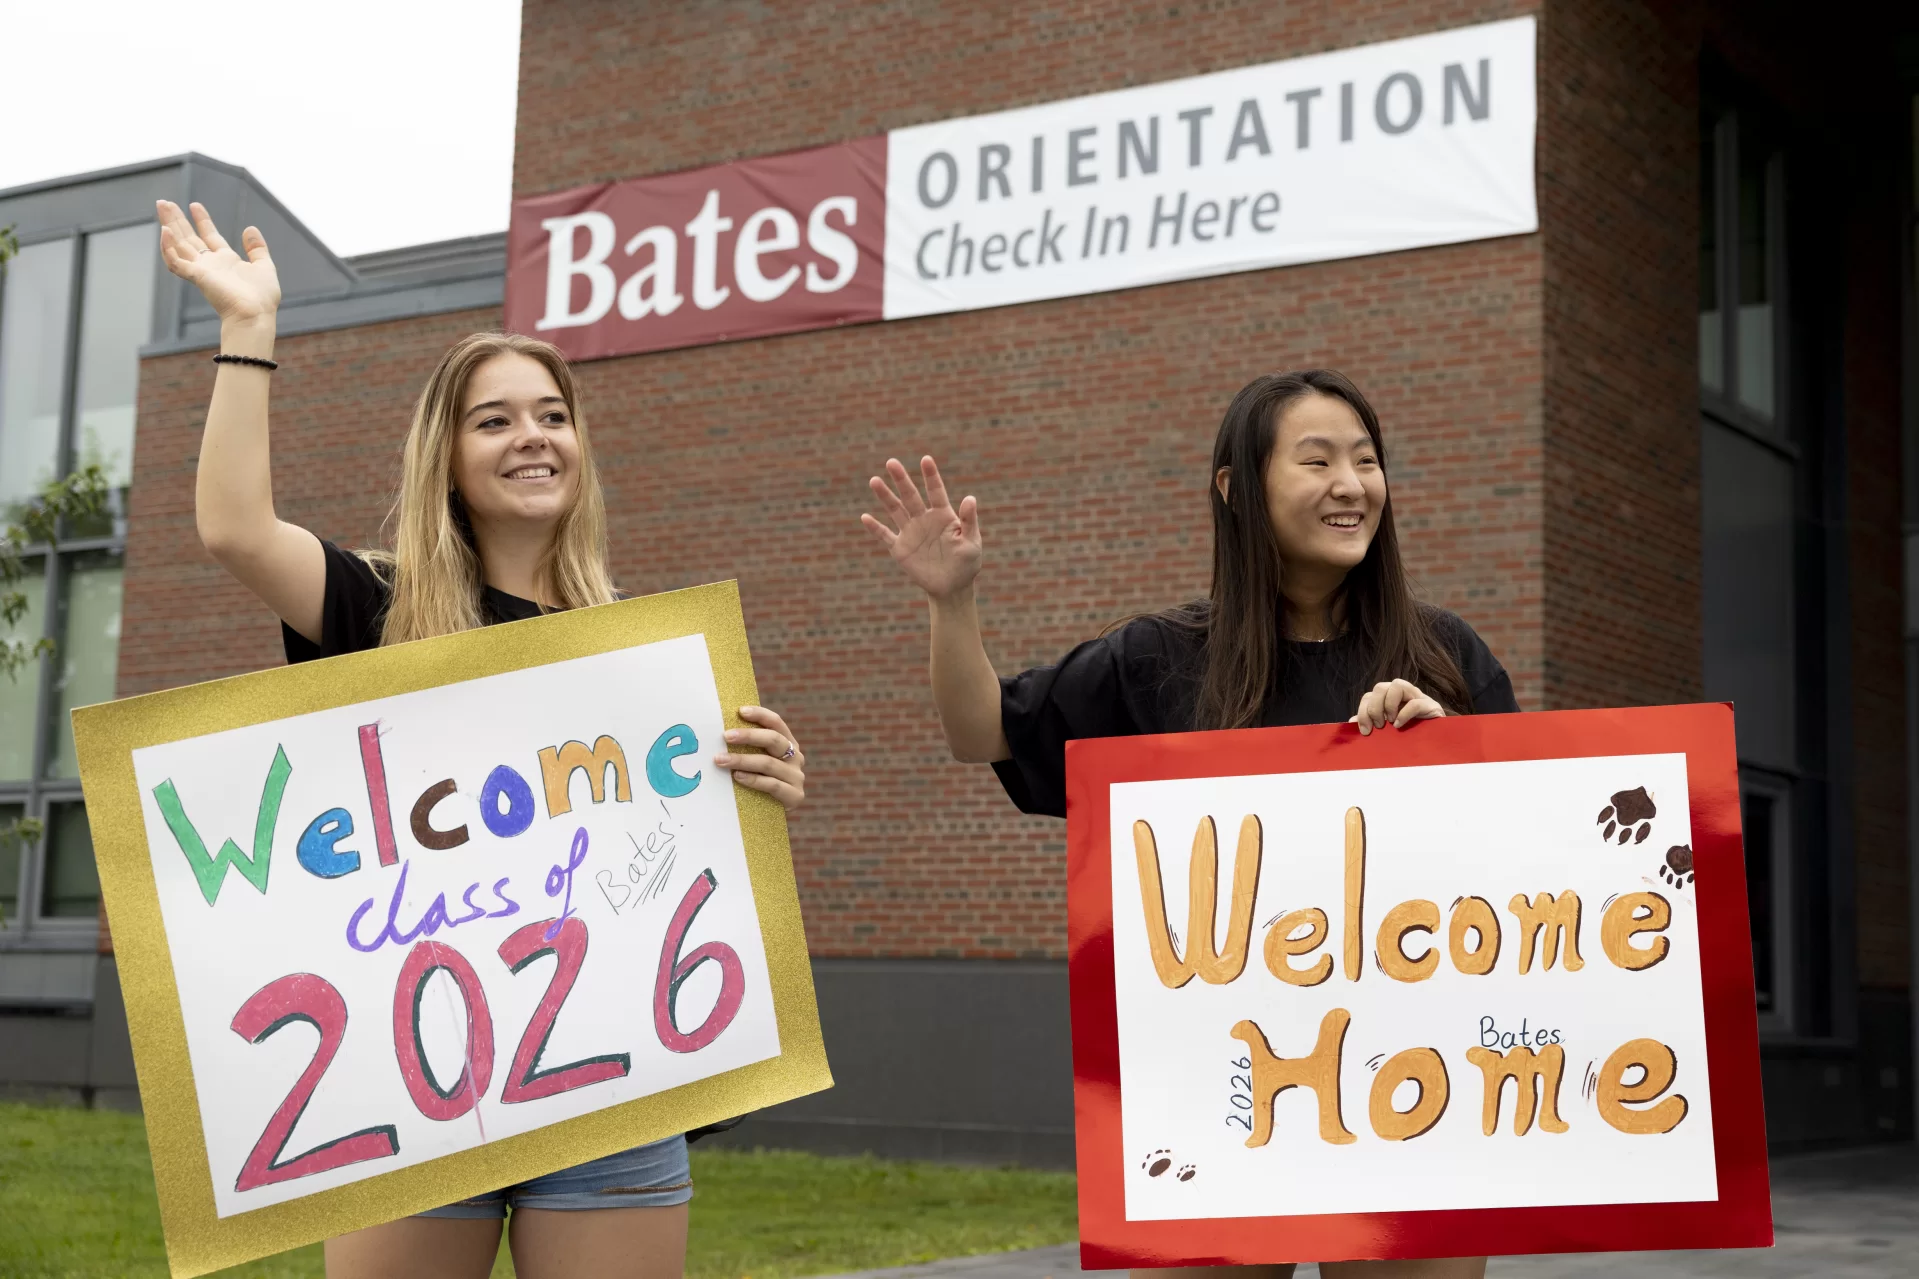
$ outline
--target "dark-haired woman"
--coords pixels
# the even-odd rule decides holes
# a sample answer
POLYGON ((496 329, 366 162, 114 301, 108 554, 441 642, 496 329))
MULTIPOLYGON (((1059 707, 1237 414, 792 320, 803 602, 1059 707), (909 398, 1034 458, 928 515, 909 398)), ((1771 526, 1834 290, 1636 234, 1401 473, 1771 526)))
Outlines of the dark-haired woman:
MULTIPOLYGON (((977 505, 970 495, 954 507, 932 457, 921 459, 924 494, 896 459, 870 484, 888 519, 861 518, 931 603, 931 685, 947 741, 957 760, 991 763, 1012 800, 1026 813, 1065 816, 1065 742, 1077 738, 1248 727, 1353 722, 1362 735, 1445 715, 1518 711, 1509 678, 1483 641, 1457 616, 1414 600, 1400 560, 1377 416, 1360 391, 1336 371, 1312 370, 1258 378, 1238 393, 1223 419, 1214 448, 1210 499, 1215 529, 1210 597, 1131 621, 1074 649, 1058 664, 999 679, 983 647, 972 587, 983 560, 977 505)), ((1480 1259, 1328 1264, 1327 1277, 1478 1279, 1486 1262, 1480 1259)), ((1291 1266, 1261 1267, 1281 1279, 1291 1266)))

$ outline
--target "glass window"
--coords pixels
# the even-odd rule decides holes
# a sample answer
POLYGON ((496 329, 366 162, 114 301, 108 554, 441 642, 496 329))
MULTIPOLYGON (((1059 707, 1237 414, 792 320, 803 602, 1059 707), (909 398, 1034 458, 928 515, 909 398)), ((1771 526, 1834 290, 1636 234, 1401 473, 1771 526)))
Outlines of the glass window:
POLYGON ((26 246, 5 268, 4 288, 0 288, 0 522, 17 519, 26 501, 56 474, 74 241, 61 240, 26 246))
POLYGON ((1794 472, 1792 463, 1768 446, 1710 420, 1704 426, 1702 445, 1703 560, 1702 585, 1705 690, 1709 699, 1734 702, 1739 759, 1791 772, 1796 764, 1794 632, 1794 472))
POLYGON ((18 917, 18 905, 24 855, 21 840, 8 834, 24 813, 24 807, 18 803, 0 803, 0 928, 13 927, 18 917))
POLYGON ((76 801, 49 805, 41 911, 43 917, 66 918, 94 918, 98 915, 100 891, 90 832, 84 804, 76 801))
POLYGON ((1775 259, 1780 247, 1773 194, 1779 154, 1751 128, 1741 131, 1738 160, 1738 267, 1737 356, 1738 399, 1742 405, 1769 419, 1774 413, 1775 385, 1774 294, 1775 259))
POLYGON ((63 629, 53 661, 56 669, 52 742, 46 776, 71 779, 79 775, 72 737, 70 712, 78 707, 114 699, 118 641, 120 636, 123 569, 119 555, 101 552, 76 556, 67 561, 67 571, 62 574, 63 629))
POLYGON ((1702 129, 1699 165, 1699 314, 1698 325, 1701 386, 1716 393, 1724 391, 1724 319, 1720 303, 1718 236, 1718 152, 1715 122, 1708 121, 1702 129))
MULTIPOLYGON (((10 678, 0 673, 0 780, 22 780, 33 776, 33 755, 38 717, 38 701, 42 659, 34 658, 10 678)), ((15 587, 27 599, 27 610, 9 633, 0 623, 0 638, 32 646, 43 634, 45 581, 43 561, 28 561, 29 573, 15 587)))
POLYGON ((76 468, 99 463, 115 489, 130 483, 138 368, 138 348, 147 341, 151 330, 158 228, 151 222, 87 236, 76 392, 76 421, 72 465, 76 468))

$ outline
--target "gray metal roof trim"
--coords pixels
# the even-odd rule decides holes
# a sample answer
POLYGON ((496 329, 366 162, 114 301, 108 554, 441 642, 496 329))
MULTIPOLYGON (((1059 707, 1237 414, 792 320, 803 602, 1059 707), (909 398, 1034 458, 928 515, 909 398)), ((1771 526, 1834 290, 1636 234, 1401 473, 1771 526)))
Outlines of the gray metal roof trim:
MULTIPOLYGON (((312 295, 281 307, 277 332, 282 337, 357 327, 423 316, 502 305, 504 296, 504 272, 495 272, 422 283, 412 282, 324 295, 312 295)), ((142 346, 140 359, 218 347, 218 329, 212 316, 190 317, 180 337, 142 346)))
POLYGON ((501 231, 355 255, 344 259, 362 279, 370 282, 410 275, 431 278, 443 273, 455 275, 483 267, 503 271, 506 253, 506 233, 501 231))
POLYGON ((171 156, 72 175, 38 181, 0 190, 0 201, 98 181, 111 180, 153 170, 183 165, 192 160, 220 164, 196 153, 189 152, 171 156))

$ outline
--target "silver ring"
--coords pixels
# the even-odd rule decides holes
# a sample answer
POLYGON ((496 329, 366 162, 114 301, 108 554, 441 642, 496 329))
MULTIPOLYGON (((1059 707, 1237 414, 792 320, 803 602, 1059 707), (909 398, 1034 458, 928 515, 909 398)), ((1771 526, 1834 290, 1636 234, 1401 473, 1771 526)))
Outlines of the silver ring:
POLYGON ((778 758, 782 761, 789 761, 793 759, 796 753, 796 746, 789 740, 788 746, 784 754, 778 758))

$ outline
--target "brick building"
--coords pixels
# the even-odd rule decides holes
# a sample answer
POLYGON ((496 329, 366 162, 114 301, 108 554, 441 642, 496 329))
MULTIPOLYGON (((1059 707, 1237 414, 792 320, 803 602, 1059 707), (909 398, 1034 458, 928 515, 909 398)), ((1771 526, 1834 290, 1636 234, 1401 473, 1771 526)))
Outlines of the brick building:
MULTIPOLYGON (((1528 709, 1736 700, 1771 1138, 1780 1147, 1913 1135, 1913 654, 1903 531, 1912 517, 1914 160, 1919 21, 1860 5, 1809 25, 1789 6, 1639 2, 1106 5, 1049 10, 962 3, 665 9, 528 0, 524 10, 515 189, 521 197, 843 141, 893 128, 1536 13, 1538 232, 985 310, 597 360, 578 366, 608 488, 615 576, 636 594, 737 576, 764 694, 806 741, 813 799, 793 825, 794 852, 838 1089, 761 1116, 741 1136, 764 1143, 1059 1162, 1071 1159, 1062 826, 1017 815, 986 770, 949 763, 925 686, 925 610, 858 526, 867 477, 888 457, 930 452, 980 504, 989 560, 979 588, 989 650, 1003 672, 1050 660, 1115 619, 1201 593, 1207 573, 1206 459, 1223 405, 1256 372, 1325 363, 1366 388, 1386 424, 1401 533, 1424 593, 1467 618, 1499 653, 1528 709)), ((500 326, 504 244, 490 239, 340 261, 238 170, 192 157, 0 194, 0 215, 33 251, 190 193, 227 226, 259 221, 288 280, 274 393, 275 495, 283 517, 350 545, 378 541, 411 402, 437 354, 463 333, 500 326)), ((279 663, 278 626, 196 543, 191 494, 214 332, 210 313, 159 273, 138 377, 137 448, 114 535, 41 558, 125 557, 115 692, 122 697, 279 663)), ((20 903, 0 935, 0 1082, 24 1088, 127 1089, 111 956, 79 963, 93 932, 37 902, 72 858, 57 822, 19 858, 20 903)), ((38 694, 21 781, 0 776, 0 802, 40 816, 80 798, 47 764, 60 675, 38 694)), ((71 336, 53 402, 60 466, 78 459, 71 336)), ((19 426, 11 382, 0 427, 0 487, 19 426)), ((56 636, 83 610, 44 610, 56 636)))

